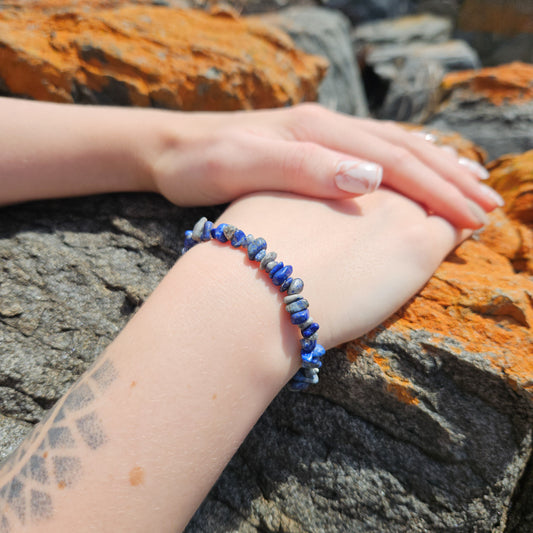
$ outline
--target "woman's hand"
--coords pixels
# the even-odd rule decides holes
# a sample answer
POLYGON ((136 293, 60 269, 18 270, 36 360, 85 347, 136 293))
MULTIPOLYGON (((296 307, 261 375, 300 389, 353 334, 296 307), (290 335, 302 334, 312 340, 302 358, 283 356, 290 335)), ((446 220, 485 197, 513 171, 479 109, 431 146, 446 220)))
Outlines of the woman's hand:
POLYGON ((430 215, 416 203, 384 187, 372 194, 360 198, 326 202, 284 194, 255 194, 234 202, 220 218, 218 222, 230 223, 257 237, 266 238, 269 250, 277 252, 279 260, 294 267, 293 276, 302 278, 306 284, 302 294, 310 301, 310 314, 321 324, 320 342, 328 348, 360 336, 381 323, 421 289, 448 253, 471 233, 466 230, 460 231, 441 217, 430 215))
POLYGON ((495 192, 477 181, 486 172, 480 165, 465 167, 454 155, 391 123, 351 117, 332 112, 314 104, 305 104, 288 109, 250 112, 170 114, 165 116, 167 133, 164 147, 154 165, 154 188, 176 203, 182 205, 201 205, 223 203, 253 192, 266 191, 283 191, 329 199, 342 199, 371 192, 376 189, 382 178, 384 184, 419 202, 432 212, 445 218, 460 228, 478 228, 486 222, 485 212, 494 209, 502 201, 495 192))

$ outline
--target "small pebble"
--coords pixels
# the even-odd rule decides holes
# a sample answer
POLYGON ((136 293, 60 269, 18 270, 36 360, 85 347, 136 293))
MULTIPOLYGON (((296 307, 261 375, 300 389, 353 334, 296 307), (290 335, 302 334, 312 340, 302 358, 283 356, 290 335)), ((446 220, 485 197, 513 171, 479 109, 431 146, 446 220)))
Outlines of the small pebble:
POLYGON ((224 228, 223 229, 224 234, 227 240, 232 240, 233 237, 235 232, 237 229, 236 227, 232 225, 226 224, 224 228))
POLYGON ((292 314, 306 309, 309 307, 309 303, 305 298, 304 300, 303 298, 299 300, 290 304, 286 305, 286 309, 288 313, 292 314))
POLYGON ((202 217, 195 225, 192 231, 192 235, 191 237, 194 241, 199 242, 201 241, 204 226, 207 221, 207 217, 202 217))
POLYGON ((254 238, 252 234, 248 234, 245 239, 245 241, 242 246, 248 248, 248 247, 254 240, 254 238))
POLYGON ((266 249, 267 244, 264 238, 257 238, 252 241, 247 247, 248 258, 251 260, 254 260, 258 252, 266 249))
POLYGON ((233 237, 231 241, 232 246, 237 248, 243 245, 244 242, 246 237, 244 232, 240 229, 236 229, 234 232, 233 237))
POLYGON ((306 310, 301 311, 291 314, 291 323, 297 325, 305 323, 309 318, 309 312, 306 308, 306 310))
POLYGON ((289 277, 293 270, 292 266, 288 265, 286 265, 286 266, 278 270, 272 277, 272 281, 274 285, 278 286, 280 285, 289 277))
POLYGON ((287 291, 288 296, 289 295, 296 294, 302 292, 304 285, 303 281, 299 278, 295 278, 287 291))
POLYGON ((284 297, 284 303, 287 305, 299 300, 303 298, 301 295, 297 294, 292 294, 294 295, 289 295, 284 297))
POLYGON ((260 269, 265 270, 266 267, 268 263, 273 262, 276 258, 278 253, 274 252, 267 252, 266 254, 261 261, 260 265, 260 269))
POLYGON ((300 329, 302 330, 308 327, 312 324, 314 323, 314 319, 310 317, 305 322, 299 325, 300 329))
POLYGON ((213 224, 211 221, 207 220, 205 223, 202 233, 201 237, 202 241, 209 241, 211 238, 211 229, 213 228, 213 224))

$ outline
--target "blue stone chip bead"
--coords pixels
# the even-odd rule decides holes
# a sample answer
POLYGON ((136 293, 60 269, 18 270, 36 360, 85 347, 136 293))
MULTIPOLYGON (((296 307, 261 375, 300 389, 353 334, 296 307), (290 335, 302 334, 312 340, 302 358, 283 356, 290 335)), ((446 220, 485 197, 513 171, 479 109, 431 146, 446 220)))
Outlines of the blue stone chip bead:
POLYGON ((299 300, 288 305, 286 305, 286 310, 291 314, 307 309, 309 306, 309 304, 307 300, 303 298, 299 300))
POLYGON ((195 225, 193 228, 191 238, 195 241, 200 243, 201 239, 203 231, 204 226, 207 221, 207 217, 202 217, 195 225))
POLYGON ((259 251, 266 250, 267 244, 264 238, 257 238, 250 243, 247 248, 248 257, 250 260, 254 260, 259 251))
POLYGON ((301 324, 308 320, 309 316, 309 312, 306 308, 306 310, 300 311, 290 315, 291 323, 297 325, 297 324, 301 324))
POLYGON ((300 341, 302 352, 308 353, 312 352, 317 344, 317 339, 316 335, 315 335, 308 338, 302 338, 300 341))
POLYGON ((319 328, 319 324, 315 322, 303 330, 301 332, 303 337, 306 338, 311 337, 319 328))
POLYGON ((262 261, 262 260, 266 254, 266 250, 264 249, 262 250, 261 250, 255 255, 254 260, 255 261, 259 262, 262 261))
POLYGON ((289 277, 281 284, 279 291, 280 289, 280 292, 285 292, 289 287, 293 280, 293 278, 289 277))
POLYGON ((222 223, 217 227, 212 229, 211 232, 212 237, 219 241, 219 242, 224 243, 228 241, 224 233, 224 229, 227 225, 228 224, 222 223))
POLYGON ((211 229, 213 228, 213 224, 211 221, 207 220, 204 225, 204 226, 201 237, 202 241, 209 241, 211 238, 211 229))
POLYGON ((293 266, 288 265, 284 267, 275 272, 275 273, 272 277, 272 281, 274 285, 278 286, 280 285, 289 277, 293 270, 293 266))
POLYGON ((303 281, 299 278, 295 278, 289 287, 287 291, 287 294, 291 295, 293 294, 297 294, 301 292, 302 292, 304 285, 303 281))
POLYGON ((246 237, 245 233, 242 230, 236 229, 232 238, 231 243, 232 246, 237 248, 243 245, 244 241, 245 241, 246 237))
POLYGON ((248 248, 249 245, 255 240, 253 235, 252 234, 248 234, 245 239, 245 241, 242 246, 248 248))
POLYGON ((284 297, 284 303, 287 305, 294 302, 304 298, 301 295, 297 294, 295 295, 288 295, 284 297))
POLYGON ((276 273, 277 272, 283 268, 284 266, 283 262, 277 262, 269 271, 267 266, 267 270, 269 273, 270 278, 274 278, 273 277, 276 273))

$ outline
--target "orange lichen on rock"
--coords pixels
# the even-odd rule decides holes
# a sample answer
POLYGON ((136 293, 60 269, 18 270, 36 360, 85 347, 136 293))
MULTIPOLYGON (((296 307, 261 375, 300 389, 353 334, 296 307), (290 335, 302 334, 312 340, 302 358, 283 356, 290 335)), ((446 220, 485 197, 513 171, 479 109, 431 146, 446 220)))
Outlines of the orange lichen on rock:
POLYGON ((533 100, 533 65, 520 62, 514 62, 509 64, 476 70, 470 70, 448 73, 442 81, 442 87, 445 92, 450 92, 458 89, 462 90, 461 98, 482 96, 495 105, 500 105, 504 103, 516 103, 533 100))
POLYGON ((212 16, 202 11, 173 9, 149 6, 131 6, 112 10, 72 8, 47 16, 40 8, 17 10, 0 9, 0 86, 5 93, 41 100, 60 102, 78 102, 160 107, 187 110, 226 110, 276 107, 316 99, 318 86, 327 68, 326 60, 298 51, 288 36, 279 30, 242 19, 225 16, 212 16))
MULTIPOLYGON (((505 156, 491 165, 491 182, 508 201, 507 214, 502 209, 490 214, 490 225, 457 248, 439 268, 421 292, 379 328, 360 339, 347 344, 345 351, 349 360, 355 361, 357 357, 364 357, 378 364, 385 374, 390 374, 390 363, 376 352, 372 346, 377 331, 385 329, 390 333, 399 335, 408 342, 418 334, 423 333, 425 346, 431 346, 461 359, 470 354, 489 364, 509 386, 527 393, 533 401, 533 280, 530 275, 533 271, 532 221, 533 199, 531 192, 533 165, 533 152, 517 156, 505 156), (521 191, 528 201, 514 202, 519 195, 516 191, 521 191)), ((399 385, 402 394, 413 394, 408 380, 402 376, 391 375, 389 383, 399 385)))

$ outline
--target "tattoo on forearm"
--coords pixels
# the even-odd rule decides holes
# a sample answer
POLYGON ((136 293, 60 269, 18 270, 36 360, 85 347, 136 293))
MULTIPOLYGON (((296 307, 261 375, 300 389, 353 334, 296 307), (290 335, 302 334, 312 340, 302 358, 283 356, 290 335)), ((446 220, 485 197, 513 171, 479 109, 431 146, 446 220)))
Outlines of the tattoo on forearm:
POLYGON ((110 359, 105 359, 85 375, 59 404, 48 412, 45 417, 22 444, 0 467, 0 533, 10 533, 15 525, 25 525, 39 522, 52 517, 54 513, 54 503, 53 498, 54 488, 63 489, 74 487, 84 473, 79 451, 85 449, 96 450, 105 445, 108 440, 103 424, 93 404, 94 400, 107 390, 119 375, 110 359))

